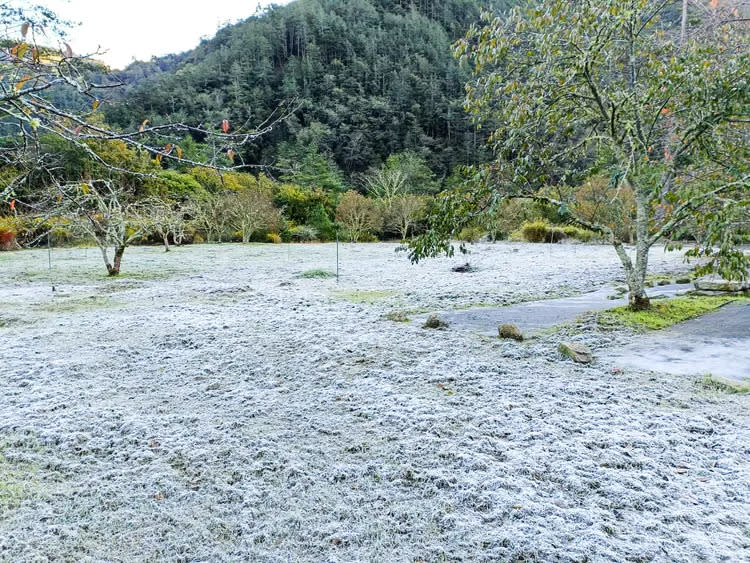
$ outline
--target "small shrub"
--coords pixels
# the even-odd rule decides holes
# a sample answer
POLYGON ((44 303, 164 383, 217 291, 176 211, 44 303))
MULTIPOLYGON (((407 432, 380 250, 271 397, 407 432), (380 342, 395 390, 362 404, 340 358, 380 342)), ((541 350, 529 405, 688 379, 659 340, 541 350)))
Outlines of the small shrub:
POLYGON ((268 233, 266 236, 266 242, 274 244, 279 244, 283 241, 280 235, 276 233, 268 233))
POLYGON ((594 238, 595 234, 594 232, 571 225, 567 225, 562 229, 567 238, 573 238, 582 242, 590 242, 594 238))
POLYGON ((13 250, 19 248, 16 238, 21 228, 21 222, 14 217, 0 217, 0 250, 13 250))
POLYGON ((474 226, 464 228, 459 234, 457 238, 461 241, 465 242, 474 243, 485 237, 486 231, 480 227, 474 226))
POLYGON ((539 219, 531 222, 524 222, 521 227, 521 233, 525 241, 535 243, 556 243, 567 237, 563 229, 553 226, 544 220, 539 219))
POLYGON ((378 242, 378 237, 370 232, 359 233, 359 235, 357 238, 357 242, 364 243, 369 243, 378 242))
POLYGON ((318 231, 313 227, 306 225, 300 225, 290 229, 290 236, 292 240, 300 242, 312 242, 318 239, 318 231))
POLYGON ((303 272, 297 276, 300 278, 307 279, 326 279, 335 278, 336 274, 326 270, 320 269, 313 269, 303 272))

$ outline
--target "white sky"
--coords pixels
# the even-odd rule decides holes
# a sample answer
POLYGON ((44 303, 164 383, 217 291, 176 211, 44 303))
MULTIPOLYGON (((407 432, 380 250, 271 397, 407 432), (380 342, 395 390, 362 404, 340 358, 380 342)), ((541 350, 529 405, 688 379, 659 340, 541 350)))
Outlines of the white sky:
POLYGON ((148 60, 153 56, 183 52, 196 46, 202 37, 212 37, 222 25, 251 17, 256 12, 259 4, 264 7, 273 4, 288 4, 289 0, 26 0, 16 0, 23 4, 40 4, 53 10, 64 19, 82 24, 69 31, 69 42, 75 54, 85 54, 93 52, 100 46, 106 53, 97 57, 114 68, 123 68, 135 59, 148 60))

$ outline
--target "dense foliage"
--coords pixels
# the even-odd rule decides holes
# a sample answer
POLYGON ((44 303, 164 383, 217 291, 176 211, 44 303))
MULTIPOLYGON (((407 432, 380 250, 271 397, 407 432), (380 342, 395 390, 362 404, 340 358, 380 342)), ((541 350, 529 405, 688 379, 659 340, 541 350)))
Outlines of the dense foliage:
POLYGON ((413 246, 414 259, 450 248, 449 240, 462 225, 494 214, 504 199, 529 198, 555 207, 559 218, 602 234, 613 244, 626 272, 632 307, 649 307, 644 287, 650 247, 658 241, 674 239, 690 224, 707 224, 690 255, 709 258, 702 270, 741 278, 746 276, 750 258, 732 244, 747 221, 750 204, 750 54, 747 20, 731 2, 693 8, 680 2, 653 3, 646 0, 613 0, 573 3, 562 0, 541 0, 502 16, 485 12, 481 26, 473 26, 465 38, 456 44, 456 55, 472 66, 474 76, 467 88, 466 108, 490 130, 489 143, 496 157, 491 164, 479 168, 474 183, 444 200, 431 233, 413 246), (635 234, 636 255, 632 258, 622 244, 635 234))
POLYGON ((269 164, 311 161, 310 152, 322 154, 347 176, 381 164, 389 155, 407 150, 417 151, 439 177, 447 176, 456 164, 474 163, 482 155, 482 144, 461 105, 468 75, 451 56, 450 45, 480 16, 478 0, 300 0, 224 29, 190 53, 133 65, 121 74, 123 81, 131 85, 123 102, 107 108, 108 119, 121 126, 131 126, 143 119, 214 124, 227 117, 234 123, 259 122, 283 100, 297 96, 305 104, 285 128, 246 149, 247 160, 269 164))

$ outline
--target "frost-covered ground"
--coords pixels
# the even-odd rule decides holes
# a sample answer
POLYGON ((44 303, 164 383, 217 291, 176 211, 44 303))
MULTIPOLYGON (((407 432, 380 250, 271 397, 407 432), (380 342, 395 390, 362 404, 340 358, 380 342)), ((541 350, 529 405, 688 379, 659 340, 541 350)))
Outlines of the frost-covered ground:
MULTIPOLYGON (((389 244, 342 246, 342 280, 300 278, 297 274, 315 268, 335 270, 335 245, 194 246, 164 254, 157 248, 128 249, 122 280, 104 280, 95 250, 55 250, 50 275, 45 250, 0 255, 0 560, 394 561, 523 560, 741 561, 750 559, 750 397, 706 389, 697 378, 618 370, 603 360, 586 367, 563 361, 554 350, 559 338, 579 338, 600 351, 638 338, 627 331, 602 332, 590 319, 519 345, 455 330, 434 331, 382 318, 387 314, 505 303, 589 291, 622 276, 613 250, 594 246, 479 245, 470 259, 478 273, 450 272, 462 258, 433 260, 414 267, 389 244)), ((653 252, 652 272, 683 271, 681 257, 653 252)))

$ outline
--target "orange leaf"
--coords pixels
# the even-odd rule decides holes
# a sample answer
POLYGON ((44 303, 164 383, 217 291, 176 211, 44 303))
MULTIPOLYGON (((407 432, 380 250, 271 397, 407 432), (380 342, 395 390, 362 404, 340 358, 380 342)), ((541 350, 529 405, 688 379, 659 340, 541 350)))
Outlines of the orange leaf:
POLYGON ((230 126, 229 121, 225 119, 222 122, 221 128, 224 133, 228 133, 230 126))
POLYGON ((164 151, 165 154, 169 154, 171 151, 173 146, 172 143, 168 143, 165 148, 164 151))
POLYGON ((182 159, 183 153, 182 149, 178 146, 175 147, 177 156, 180 159, 182 159))
POLYGON ((661 110, 661 114, 664 115, 668 115, 670 112, 669 108, 664 108, 661 110))
POLYGON ((83 126, 81 125, 80 125, 76 127, 74 133, 75 131, 76 136, 80 135, 81 131, 83 126))
POLYGON ((144 120, 140 126, 139 128, 139 132, 143 132, 146 126, 149 122, 149 120, 144 120))
POLYGON ((11 200, 10 203, 10 210, 13 211, 15 210, 15 200, 11 200))
POLYGON ((710 5, 711 8, 714 9, 718 7, 718 0, 711 0, 710 5))
POLYGON ((235 152, 232 148, 227 151, 227 155, 230 161, 230 162, 234 163, 235 152))

